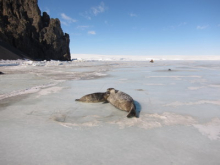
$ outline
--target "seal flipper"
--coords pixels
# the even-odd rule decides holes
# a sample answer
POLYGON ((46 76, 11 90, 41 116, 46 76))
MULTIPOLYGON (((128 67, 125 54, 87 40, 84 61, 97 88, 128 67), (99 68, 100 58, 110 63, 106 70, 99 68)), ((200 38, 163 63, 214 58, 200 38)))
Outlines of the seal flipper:
POLYGON ((138 118, 136 111, 136 107, 134 103, 133 106, 131 110, 130 110, 128 115, 126 116, 129 118, 134 117, 134 116, 138 118))
POLYGON ((127 116, 127 118, 130 118, 136 116, 135 113, 134 109, 133 111, 132 109, 127 116))

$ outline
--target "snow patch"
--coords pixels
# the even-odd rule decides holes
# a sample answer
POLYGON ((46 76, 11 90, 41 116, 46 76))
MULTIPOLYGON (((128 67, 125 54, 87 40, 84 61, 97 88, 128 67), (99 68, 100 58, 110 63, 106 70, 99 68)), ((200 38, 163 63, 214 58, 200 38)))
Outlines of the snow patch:
POLYGON ((213 119, 209 122, 205 124, 198 124, 192 125, 199 130, 199 132, 206 136, 211 140, 220 140, 220 120, 219 118, 215 118, 213 119))
POLYGON ((164 126, 179 125, 189 126, 198 122, 192 117, 190 116, 185 116, 167 112, 165 112, 160 115, 161 114, 147 114, 143 115, 139 118, 126 119, 128 118, 120 119, 115 121, 111 121, 108 123, 118 125, 120 129, 123 129, 127 127, 137 127, 145 129, 149 129, 156 128, 164 126))
POLYGON ((188 87, 189 90, 196 90, 204 88, 204 86, 198 87, 200 86, 196 87, 188 87))
POLYGON ((38 92, 38 96, 36 97, 38 97, 51 94, 53 93, 57 93, 63 89, 63 87, 49 87, 51 88, 42 89, 38 92))
MULTIPOLYGON (((193 117, 189 116, 185 116, 167 112, 165 112, 160 115, 161 114, 147 114, 143 115, 142 114, 140 118, 131 118, 112 116, 106 117, 102 117, 97 115, 93 115, 82 117, 81 117, 76 118, 70 122, 66 122, 60 121, 65 117, 62 115, 54 115, 52 119, 56 121, 62 122, 61 125, 67 127, 94 127, 101 126, 105 124, 110 124, 117 125, 120 129, 124 129, 128 127, 136 127, 144 129, 151 129, 166 126, 178 125, 191 126, 192 124, 196 124, 197 122, 193 117)), ((69 116, 65 116, 66 119, 69 116)))
POLYGON ((57 85, 56 84, 50 83, 49 84, 37 86, 22 90, 14 91, 13 92, 1 95, 0 96, 0 100, 12 97, 26 94, 30 94, 38 92, 42 89, 45 88, 53 86, 57 85))
POLYGON ((182 106, 187 106, 196 105, 205 104, 209 104, 220 105, 220 100, 199 100, 201 101, 191 102, 182 102, 178 101, 164 105, 165 106, 171 106, 175 107, 182 106))

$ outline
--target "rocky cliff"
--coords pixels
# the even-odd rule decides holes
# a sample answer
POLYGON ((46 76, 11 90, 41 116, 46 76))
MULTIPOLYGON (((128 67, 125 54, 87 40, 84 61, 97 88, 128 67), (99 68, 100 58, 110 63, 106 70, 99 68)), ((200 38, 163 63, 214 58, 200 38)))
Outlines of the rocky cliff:
POLYGON ((61 28, 59 19, 52 19, 45 11, 41 16, 41 12, 38 6, 38 0, 0 0, 0 40, 11 45, 19 50, 32 59, 37 60, 70 60, 69 39, 69 35, 66 33, 64 34, 61 28))

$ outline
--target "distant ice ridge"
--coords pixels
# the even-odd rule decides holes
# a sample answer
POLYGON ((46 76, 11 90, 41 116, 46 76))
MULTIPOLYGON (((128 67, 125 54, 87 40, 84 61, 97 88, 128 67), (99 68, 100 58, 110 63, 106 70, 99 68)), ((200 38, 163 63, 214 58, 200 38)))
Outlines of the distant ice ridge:
POLYGON ((38 66, 56 66, 63 65, 67 65, 71 64, 71 61, 61 61, 53 60, 49 61, 43 60, 45 61, 25 61, 21 64, 23 65, 27 65, 38 66))
POLYGON ((66 65, 70 65, 74 62, 70 61, 60 61, 56 60, 46 61, 47 60, 42 61, 38 61, 24 60, 0 60, 0 66, 20 66, 18 65, 27 66, 55 66, 66 65))
POLYGON ((103 55, 85 54, 71 54, 72 58, 76 61, 149 61, 152 59, 157 61, 158 60, 220 60, 220 56, 211 56, 213 55, 207 56, 202 55, 200 56, 182 56, 178 55, 168 56, 162 55, 164 56, 141 56, 137 55, 133 56, 127 55, 103 55))
POLYGON ((0 66, 16 66, 20 65, 27 66, 52 66, 69 65, 73 65, 77 62, 89 62, 108 61, 146 61, 148 62, 153 59, 154 61, 173 60, 205 60, 203 61, 212 60, 220 60, 220 56, 173 56, 141 56, 117 55, 103 55, 83 54, 72 54, 72 61, 60 61, 56 60, 46 61, 47 60, 41 61, 21 60, 0 60, 0 66))

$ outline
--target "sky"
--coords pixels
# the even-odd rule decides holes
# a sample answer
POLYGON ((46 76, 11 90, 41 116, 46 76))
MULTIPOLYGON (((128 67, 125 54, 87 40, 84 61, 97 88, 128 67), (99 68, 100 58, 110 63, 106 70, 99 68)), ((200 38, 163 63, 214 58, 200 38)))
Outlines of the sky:
POLYGON ((144 55, 148 56, 157 55, 186 55, 190 56, 195 55, 220 55, 220 0, 61 0, 38 0, 38 4, 42 13, 45 11, 49 14, 51 18, 59 18, 64 32, 70 34, 70 48, 71 54, 86 54, 109 55, 144 55))

